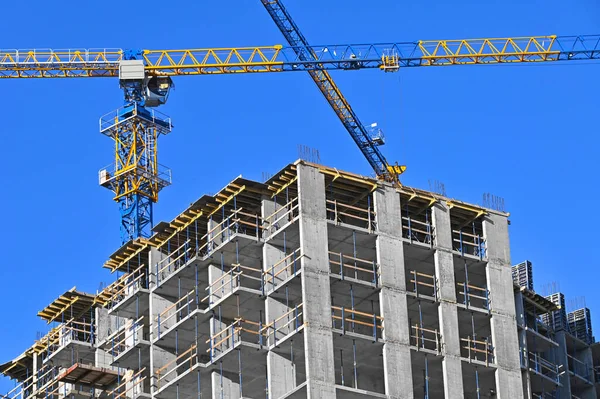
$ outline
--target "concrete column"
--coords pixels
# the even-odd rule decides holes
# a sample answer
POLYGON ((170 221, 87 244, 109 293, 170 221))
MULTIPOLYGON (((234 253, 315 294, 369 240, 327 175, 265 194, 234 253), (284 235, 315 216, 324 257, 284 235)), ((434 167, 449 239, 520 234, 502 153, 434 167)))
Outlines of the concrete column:
MULTIPOLYGON (((102 308, 95 308, 95 323, 94 327, 96 336, 96 342, 99 343, 106 339, 114 331, 114 327, 111 331, 112 327, 116 326, 116 316, 109 316, 108 309, 102 308)), ((112 363, 113 357, 109 351, 97 347, 95 354, 95 365, 98 367, 103 367, 110 368, 112 363)))
POLYGON ((376 243, 377 260, 380 270, 380 281, 381 289, 380 294, 381 312, 384 328, 383 332, 384 344, 383 350, 385 391, 389 398, 413 398, 414 394, 413 389, 408 311, 407 304, 403 241, 401 237, 401 212, 400 197, 395 188, 385 184, 374 193, 374 204, 377 217, 378 235, 376 243))
POLYGON ((237 399, 242 397, 240 393, 239 375, 228 372, 213 371, 211 375, 212 399, 237 399))
POLYGON ((336 398, 333 349, 333 341, 331 329, 331 298, 328 255, 328 239, 327 230, 324 176, 316 168, 298 163, 297 171, 298 175, 299 207, 300 217, 299 224, 302 253, 302 287, 304 320, 306 324, 304 335, 308 399, 325 399, 336 398))
POLYGON ((562 365, 561 372, 560 381, 562 386, 557 388, 558 398, 570 398, 571 396, 570 378, 568 370, 569 370, 567 354, 567 346, 566 341, 565 332, 561 330, 562 331, 556 331, 554 341, 558 343, 559 347, 555 349, 555 361, 557 365, 562 365))
MULTIPOLYGON (((526 326, 526 318, 523 295, 520 291, 516 290, 514 292, 514 296, 516 315, 515 313, 517 326, 523 326, 522 330, 517 328, 518 334, 519 350, 520 362, 527 367, 529 362, 527 340, 527 333, 524 327, 526 326)), ((531 381, 529 372, 522 373, 524 396, 529 399, 532 395, 531 386, 531 381)))
POLYGON ((445 398, 450 399, 463 397, 463 387, 462 366, 460 358, 460 335, 458 321, 458 312, 456 304, 456 287, 454 271, 454 263, 452 251, 452 236, 449 210, 445 203, 438 203, 432 207, 432 220, 435 231, 436 246, 434 256, 436 278, 438 285, 437 290, 439 297, 440 304, 438 308, 441 334, 443 359, 442 364, 445 398))
POLYGON ((522 385, 522 374, 520 369, 519 344, 517 329, 515 306, 508 233, 508 220, 506 216, 495 214, 490 214, 483 220, 483 231, 486 241, 488 262, 486 270, 487 278, 487 286, 490 291, 491 332, 494 348, 495 362, 497 366, 496 377, 496 387, 498 399, 523 398, 522 385))
MULTIPOLYGON (((593 360, 592 351, 589 346, 577 353, 577 359, 584 363, 588 365, 589 375, 589 379, 594 383, 593 360)), ((586 388, 579 396, 583 399, 596 399, 597 397, 596 390, 596 386, 592 385, 586 388)))
MULTIPOLYGON (((267 373, 269 394, 269 398, 279 398, 296 387, 296 368, 290 357, 277 353, 273 351, 269 351, 267 355, 267 373)), ((265 303, 265 309, 266 323, 270 323, 289 311, 290 308, 278 300, 267 296, 265 303)), ((268 270, 276 263, 286 256, 282 249, 265 242, 263 249, 263 270, 268 270)), ((278 216, 282 215, 285 211, 270 198, 264 196, 261 206, 261 212, 263 219, 272 215, 271 221, 276 220, 278 216), (276 215, 275 212, 279 209, 280 210, 276 215)), ((277 332, 269 331, 272 335, 269 336, 268 345, 273 345, 278 340, 282 339, 290 330, 286 329, 277 332)), ((269 291, 282 280, 290 275, 284 272, 270 281, 266 282, 265 291, 269 291)), ((270 224, 266 225, 267 236, 274 234, 285 221, 280 221, 277 226, 270 224)), ((287 322, 287 318, 279 322, 282 324, 287 322)), ((290 248, 290 250, 295 250, 295 248, 290 248)))

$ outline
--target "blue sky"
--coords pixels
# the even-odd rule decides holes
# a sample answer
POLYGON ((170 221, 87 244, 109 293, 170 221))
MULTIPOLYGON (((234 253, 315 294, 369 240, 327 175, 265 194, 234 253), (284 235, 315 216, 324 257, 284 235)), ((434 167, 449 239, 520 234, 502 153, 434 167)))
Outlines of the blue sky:
MULTIPOLYGON (((600 222, 596 209, 598 158, 599 64, 570 62, 561 64, 433 68, 416 68, 389 75, 376 71, 338 72, 333 76, 364 123, 378 122, 388 136, 383 150, 388 159, 409 165, 403 183, 427 189, 429 179, 444 182, 448 196, 478 203, 485 191, 504 197, 511 216, 511 250, 514 263, 527 258, 534 262, 537 289, 555 280, 569 299, 585 295, 600 335, 600 301, 595 294, 597 287, 596 227, 600 222)), ((98 117, 120 106, 123 100, 116 79, 2 81, 3 132, 0 136, 0 169, 3 173, 1 242, 6 246, 0 266, 0 314, 4 322, 0 328, 0 362, 22 353, 47 326, 35 314, 61 293, 76 285, 79 290, 95 292, 101 283, 115 280, 101 265, 119 245, 119 212, 108 191, 97 184, 97 170, 112 161, 112 141, 98 133, 98 117)), ((155 212, 155 220, 169 220, 204 193, 214 193, 237 175, 260 180, 263 172, 273 173, 297 158, 298 143, 319 149, 323 163, 359 173, 371 174, 368 165, 307 74, 292 73, 178 78, 168 104, 160 110, 172 116, 176 129, 161 141, 160 162, 172 168, 174 185, 164 190, 155 212)), ((34 0, 22 5, 7 2, 0 30, 4 48, 186 48, 283 44, 283 39, 258 0, 229 2, 144 2, 124 2, 114 7, 98 7, 89 2, 68 2, 58 9, 53 3, 34 0)), ((563 35, 600 33, 600 4, 595 0, 562 1, 492 0, 423 1, 287 0, 286 5, 312 44, 359 43, 555 34, 563 35)), ((11 385, 0 379, 0 393, 11 385)))

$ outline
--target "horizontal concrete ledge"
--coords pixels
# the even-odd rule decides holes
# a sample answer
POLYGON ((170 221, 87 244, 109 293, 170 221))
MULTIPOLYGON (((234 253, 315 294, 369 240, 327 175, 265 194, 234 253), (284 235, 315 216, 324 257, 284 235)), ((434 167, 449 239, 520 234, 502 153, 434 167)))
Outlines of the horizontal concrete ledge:
POLYGON ((336 393, 342 397, 346 399, 356 399, 377 398, 387 398, 387 395, 375 392, 348 387, 340 385, 335 385, 336 393))

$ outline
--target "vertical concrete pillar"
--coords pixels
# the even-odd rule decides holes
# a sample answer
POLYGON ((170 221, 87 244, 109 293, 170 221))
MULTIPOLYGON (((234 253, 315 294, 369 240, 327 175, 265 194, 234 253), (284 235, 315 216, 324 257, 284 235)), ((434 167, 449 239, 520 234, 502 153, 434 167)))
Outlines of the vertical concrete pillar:
MULTIPOLYGON (((521 326, 521 329, 517 328, 518 333, 519 351, 519 359, 521 364, 527 368, 529 360, 528 354, 527 337, 525 327, 527 323, 527 316, 525 313, 524 300, 523 295, 519 290, 515 290, 514 293, 516 323, 518 327, 521 326)), ((524 396, 527 398, 531 397, 531 381, 529 372, 521 372, 523 383, 524 396)))
POLYGON ((328 243, 324 176, 316 168, 298 163, 297 170, 298 176, 299 208, 300 218, 299 222, 302 257, 301 261, 302 269, 301 275, 304 319, 306 326, 304 332, 307 384, 308 399, 323 399, 336 398, 333 350, 333 339, 331 329, 331 298, 328 255, 328 243))
MULTIPOLYGON (((296 371, 295 366, 290 357, 287 357, 273 351, 269 351, 267 355, 267 374, 269 394, 269 398, 278 398, 284 395, 296 387, 296 371)), ((281 208, 271 198, 263 197, 261 208, 261 212, 263 219, 271 216, 270 222, 265 224, 266 236, 276 233, 281 224, 275 225, 271 222, 277 219, 278 215, 276 211, 281 208)), ((271 323, 289 310, 288 306, 274 298, 267 297, 265 301, 265 309, 266 323, 271 323)), ((263 247, 263 270, 268 270, 275 264, 286 256, 283 250, 266 242, 263 247)), ((269 330, 268 345, 273 345, 278 340, 284 337, 290 331, 277 331, 269 330)), ((267 292, 274 287, 283 279, 287 277, 287 272, 282 274, 266 282, 265 291, 267 292)), ((270 275, 265 277, 271 279, 270 275)), ((283 214, 283 208, 280 213, 283 214)), ((281 323, 285 323, 285 319, 281 323)), ((293 250, 296 248, 289 248, 293 250)))
MULTIPOLYGON (((587 378, 594 384, 593 360, 592 351, 589 346, 579 351, 576 357, 582 362, 587 365, 586 373, 588 373, 587 378)), ((579 396, 583 399, 597 399, 597 390, 594 385, 586 386, 579 396)))
POLYGON ((385 341, 383 349, 385 391, 389 398, 414 398, 413 388, 410 343, 410 337, 406 289, 403 241, 401 237, 402 232, 400 196, 394 187, 385 184, 374 193, 374 204, 377 217, 377 226, 378 234, 376 243, 377 261, 379 266, 381 291, 380 292, 381 314, 383 318, 383 337, 385 341))
POLYGON ((211 375, 212 399, 238 399, 242 397, 240 391, 239 377, 237 374, 224 371, 213 371, 211 375))
POLYGON ((442 353, 444 357, 442 364, 445 398, 449 399, 463 397, 463 387, 462 366, 460 358, 460 335, 458 321, 458 310, 456 304, 456 287, 454 271, 454 263, 452 251, 452 235, 449 209, 443 202, 432 206, 432 220, 435 231, 436 246, 434 256, 436 278, 438 283, 438 292, 440 304, 438 308, 442 343, 442 353))
POLYGON ((557 365, 562 366, 560 370, 562 373, 559 378, 562 385, 558 387, 557 392, 559 398, 567 398, 571 397, 571 391, 569 369, 567 354, 567 345, 566 341, 565 332, 561 330, 562 331, 556 331, 554 341, 558 343, 559 347, 555 351, 555 361, 557 365))
POLYGON ((497 367, 496 376, 496 387, 498 399, 523 398, 522 385, 522 374, 520 370, 519 345, 517 330, 513 284, 511 266, 508 232, 508 220, 506 216, 492 213, 483 220, 483 231, 486 242, 486 250, 488 261, 486 270, 487 278, 487 286, 490 291, 491 332, 494 349, 495 360, 497 367))

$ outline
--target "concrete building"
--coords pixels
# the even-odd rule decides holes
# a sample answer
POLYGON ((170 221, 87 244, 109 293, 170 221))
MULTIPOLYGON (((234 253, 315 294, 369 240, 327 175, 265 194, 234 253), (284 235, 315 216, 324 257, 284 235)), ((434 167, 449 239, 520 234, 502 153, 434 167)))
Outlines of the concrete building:
POLYGON ((600 392, 597 388, 600 362, 600 351, 597 344, 593 343, 590 312, 588 308, 567 313, 565 305, 565 296, 561 293, 556 293, 543 297, 533 291, 531 262, 527 261, 513 267, 513 277, 518 274, 517 270, 524 270, 523 264, 528 265, 528 279, 518 279, 519 284, 515 283, 515 299, 524 389, 525 398, 584 398, 595 399, 600 396, 600 392), (583 322, 578 321, 584 318, 583 322))
MULTIPOLYGON (((543 353, 555 344, 543 340, 544 347, 530 345, 538 318, 535 312, 555 310, 551 302, 513 284, 508 236, 508 215, 406 186, 399 188, 365 177, 300 161, 289 165, 263 184, 239 177, 213 196, 204 196, 171 221, 158 223, 151 238, 132 241, 118 249, 104 265, 118 275, 116 281, 95 295, 69 290, 38 314, 55 327, 19 357, 0 366, 0 372, 20 382, 6 398, 145 398, 168 399, 211 398, 508 398, 537 397, 539 383, 529 371, 536 366, 523 360, 523 353, 543 353)), ((549 359, 554 365, 565 359, 549 359)))

